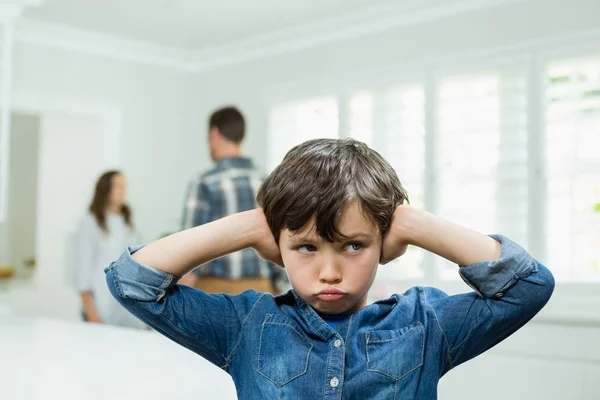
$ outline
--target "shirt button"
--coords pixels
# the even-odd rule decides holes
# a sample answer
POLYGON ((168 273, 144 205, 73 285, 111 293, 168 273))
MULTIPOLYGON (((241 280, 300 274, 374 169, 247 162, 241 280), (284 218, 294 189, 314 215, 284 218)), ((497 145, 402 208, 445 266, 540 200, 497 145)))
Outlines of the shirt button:
POLYGON ((341 346, 341 340, 338 339, 334 341, 334 346, 337 348, 341 346))
POLYGON ((504 293, 500 292, 496 294, 495 293, 495 298, 502 298, 504 295, 504 293))
POLYGON ((337 377, 335 377, 331 379, 330 384, 331 386, 335 388, 336 387, 339 385, 339 381, 337 377))

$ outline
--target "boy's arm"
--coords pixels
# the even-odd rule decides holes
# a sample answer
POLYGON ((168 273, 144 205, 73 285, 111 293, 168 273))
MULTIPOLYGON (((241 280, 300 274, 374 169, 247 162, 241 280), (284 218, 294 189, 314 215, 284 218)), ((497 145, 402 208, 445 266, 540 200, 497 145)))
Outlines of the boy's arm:
POLYGON ((398 206, 394 214, 389 232, 384 242, 383 257, 382 262, 384 263, 399 256, 407 244, 415 245, 440 256, 460 266, 464 266, 486 261, 497 261, 500 255, 501 246, 499 242, 488 236, 461 226, 424 211, 407 205, 398 206))
POLYGON ((234 215, 196 228, 174 234, 142 248, 130 248, 106 269, 108 287, 117 301, 146 324, 178 343, 190 349, 222 368, 226 368, 243 328, 243 323, 263 296, 253 291, 238 296, 220 295, 210 295, 198 290, 177 284, 179 277, 197 265, 245 247, 253 247, 265 258, 277 261, 280 256, 272 234, 265 235, 264 230, 268 231, 261 209, 234 215))
POLYGON ((279 265, 282 265, 279 249, 273 238, 261 209, 256 209, 225 217, 216 221, 173 234, 150 244, 136 252, 132 257, 138 262, 175 276, 183 276, 197 266, 230 253, 250 247, 254 248, 260 256, 279 265))
POLYGON ((462 278, 475 292, 449 296, 439 290, 429 288, 423 289, 423 300, 433 313, 433 320, 439 329, 444 342, 444 356, 440 360, 440 370, 442 375, 453 367, 482 353, 512 334, 537 314, 550 298, 554 287, 554 281, 551 272, 529 255, 522 247, 505 237, 498 235, 491 237, 472 231, 421 210, 401 205, 396 211, 390 231, 384 242, 382 261, 388 261, 408 244, 416 245, 441 256, 461 266, 459 272, 462 278))

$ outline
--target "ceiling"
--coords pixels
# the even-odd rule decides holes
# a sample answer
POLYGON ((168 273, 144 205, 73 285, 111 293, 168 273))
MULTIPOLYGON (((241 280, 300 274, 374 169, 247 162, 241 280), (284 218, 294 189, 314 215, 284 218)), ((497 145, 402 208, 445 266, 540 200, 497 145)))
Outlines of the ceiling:
POLYGON ((217 46, 242 39, 298 25, 315 22, 350 13, 358 13, 383 3, 395 6, 428 3, 428 0, 229 0, 207 1, 203 0, 48 0, 43 5, 27 9, 23 16, 39 21, 113 35, 120 37, 190 50, 217 46))
POLYGON ((220 0, 216 1, 198 0, 0 0, 28 6, 17 22, 16 40, 23 42, 115 58, 166 66, 197 72, 221 66, 308 48, 317 45, 350 39, 403 26, 410 26, 500 5, 533 0, 220 0))

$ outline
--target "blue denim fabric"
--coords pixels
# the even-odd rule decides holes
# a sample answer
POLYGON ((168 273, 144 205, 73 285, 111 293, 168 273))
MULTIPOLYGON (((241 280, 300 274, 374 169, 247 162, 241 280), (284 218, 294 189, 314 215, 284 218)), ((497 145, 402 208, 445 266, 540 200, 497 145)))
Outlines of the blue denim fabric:
POLYGON ((513 333, 533 317, 549 300, 555 286, 552 274, 517 244, 502 236, 492 236, 503 245, 499 262, 484 262, 461 268, 460 275, 475 292, 450 296, 435 288, 414 287, 406 292, 368 305, 341 322, 335 331, 304 301, 293 291, 276 297, 250 290, 239 295, 210 295, 192 288, 178 285, 176 277, 138 263, 130 256, 139 248, 131 248, 106 269, 108 286, 119 302, 148 325, 228 372, 233 378, 239 399, 409 399, 436 400, 438 380, 452 368, 486 351, 513 333))

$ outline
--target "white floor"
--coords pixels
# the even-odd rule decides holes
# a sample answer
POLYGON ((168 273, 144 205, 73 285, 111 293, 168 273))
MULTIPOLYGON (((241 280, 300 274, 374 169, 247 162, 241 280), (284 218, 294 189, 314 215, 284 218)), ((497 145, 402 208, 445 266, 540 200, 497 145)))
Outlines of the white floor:
POLYGON ((229 375, 193 353, 169 341, 155 332, 134 330, 53 319, 0 316, 0 399, 8 400, 76 399, 80 400, 189 399, 236 399, 235 390, 229 375))
POLYGON ((81 322, 79 297, 73 289, 66 287, 47 290, 37 287, 33 281, 28 279, 0 280, 0 400, 40 400, 53 399, 101 400, 206 399, 236 399, 235 388, 229 375, 188 350, 181 347, 155 332, 112 327, 81 322))

